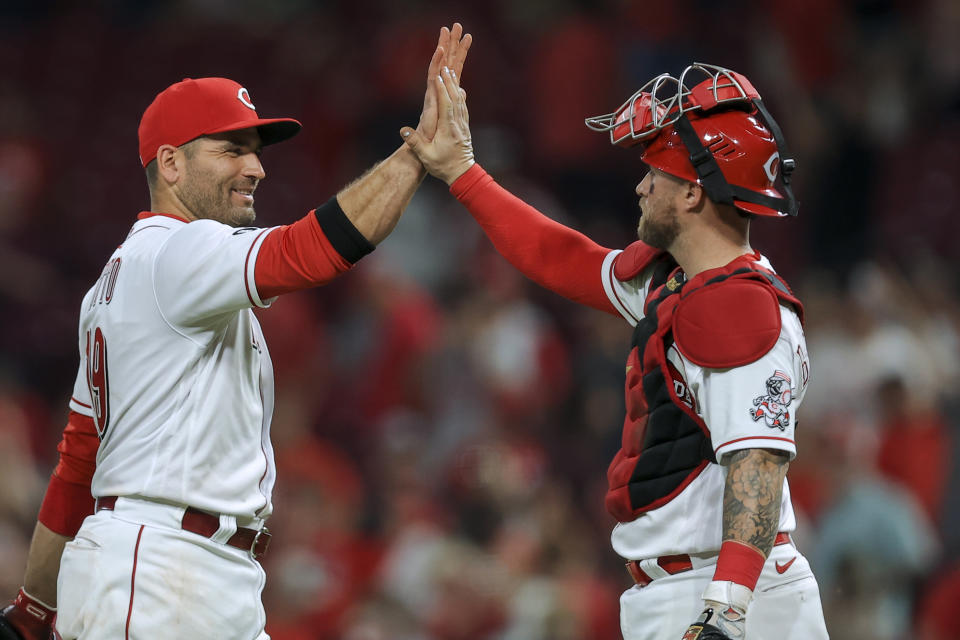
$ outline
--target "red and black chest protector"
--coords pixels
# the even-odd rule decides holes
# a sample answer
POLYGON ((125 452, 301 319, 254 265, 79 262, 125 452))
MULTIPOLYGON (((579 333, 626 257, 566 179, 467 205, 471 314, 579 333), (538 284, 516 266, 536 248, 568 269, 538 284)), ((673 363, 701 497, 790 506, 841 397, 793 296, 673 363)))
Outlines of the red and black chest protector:
POLYGON ((643 317, 636 325, 627 362, 625 393, 626 407, 622 445, 608 469, 607 509, 619 522, 628 522, 672 500, 716 459, 707 426, 697 413, 686 383, 665 356, 672 344, 693 363, 706 367, 725 368, 740 366, 759 359, 774 346, 780 335, 780 301, 791 304, 802 318, 802 305, 779 276, 742 257, 725 266, 699 275, 688 283, 670 256, 662 255, 643 261, 630 260, 629 249, 623 255, 633 267, 615 270, 616 277, 625 282, 653 263, 654 273, 643 317))

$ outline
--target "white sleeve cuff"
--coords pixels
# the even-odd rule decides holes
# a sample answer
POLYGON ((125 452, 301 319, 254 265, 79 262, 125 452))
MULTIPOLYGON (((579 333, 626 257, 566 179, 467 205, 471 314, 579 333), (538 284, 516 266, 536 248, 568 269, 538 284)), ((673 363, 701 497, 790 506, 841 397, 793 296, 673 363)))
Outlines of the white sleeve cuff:
POLYGON ((260 233, 251 246, 248 252, 245 267, 245 285, 248 296, 252 304, 257 307, 266 308, 270 306, 276 299, 276 297, 266 300, 262 300, 257 289, 255 279, 255 271, 256 263, 259 251, 265 239, 276 227, 272 227, 267 229, 260 233))
POLYGON ((783 451, 789 454, 789 459, 792 460, 796 457, 796 445, 794 440, 790 438, 773 436, 751 436, 747 437, 735 439, 723 443, 715 448, 715 455, 718 462, 728 455, 736 451, 748 449, 774 449, 783 451))

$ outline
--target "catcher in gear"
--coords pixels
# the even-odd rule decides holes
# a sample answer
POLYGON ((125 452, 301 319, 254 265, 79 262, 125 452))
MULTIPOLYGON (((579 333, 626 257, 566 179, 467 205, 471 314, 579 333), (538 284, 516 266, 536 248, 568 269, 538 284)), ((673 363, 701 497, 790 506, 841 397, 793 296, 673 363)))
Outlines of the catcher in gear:
POLYGON ((409 127, 400 132, 431 174, 445 181, 504 257, 535 282, 574 301, 624 318, 634 329, 627 361, 622 446, 608 468, 607 510, 618 522, 610 538, 636 584, 621 596, 621 627, 625 640, 703 639, 820 640, 827 638, 816 579, 789 535, 796 525, 785 474, 790 460, 796 455, 796 413, 808 385, 809 366, 802 326, 803 306, 766 257, 751 247, 748 233, 753 218, 795 217, 799 208, 790 183, 795 164, 779 128, 747 77, 731 70, 696 62, 676 77, 664 73, 651 80, 612 113, 585 120, 590 129, 608 133, 614 146, 635 147, 648 170, 636 187, 640 211, 638 241, 621 250, 606 248, 548 218, 497 184, 475 161, 464 92, 454 71, 445 71, 436 81, 441 101, 437 134, 431 141, 409 127), (753 401, 776 374, 781 397, 791 408, 774 428, 752 417, 753 401))

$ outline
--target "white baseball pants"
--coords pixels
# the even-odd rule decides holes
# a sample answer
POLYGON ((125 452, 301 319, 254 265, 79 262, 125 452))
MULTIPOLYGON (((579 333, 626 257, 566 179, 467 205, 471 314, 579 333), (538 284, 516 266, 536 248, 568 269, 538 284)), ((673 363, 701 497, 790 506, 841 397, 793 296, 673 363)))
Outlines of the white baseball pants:
POLYGON ((248 552, 213 541, 233 534, 237 523, 231 518, 221 516, 221 531, 210 539, 180 529, 184 508, 131 498, 119 498, 113 510, 102 510, 86 519, 74 540, 66 545, 58 578, 58 611, 56 627, 65 640, 155 640, 159 638, 185 638, 211 640, 268 640, 261 595, 265 582, 264 571, 248 552))
MULTIPOLYGON (((828 640, 828 635, 824 621, 818 586, 805 557, 791 544, 774 546, 765 564, 747 613, 746 640, 828 640)), ((620 600, 621 631, 625 640, 680 640, 688 626, 697 619, 703 608, 701 594, 712 579, 716 566, 715 559, 698 567, 702 563, 694 563, 694 569, 682 573, 658 577, 645 587, 634 586, 623 593, 620 600)))

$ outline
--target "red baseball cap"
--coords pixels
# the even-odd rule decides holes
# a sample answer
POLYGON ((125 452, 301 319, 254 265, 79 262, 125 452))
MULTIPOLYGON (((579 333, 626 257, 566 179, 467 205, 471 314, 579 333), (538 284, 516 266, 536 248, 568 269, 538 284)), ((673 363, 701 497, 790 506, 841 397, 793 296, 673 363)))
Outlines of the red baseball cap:
POLYGON ((144 112, 138 129, 140 161, 144 167, 155 159, 160 146, 166 144, 180 146, 200 136, 255 127, 258 131, 263 145, 273 144, 288 139, 300 131, 302 123, 290 118, 263 119, 258 116, 247 89, 236 82, 225 78, 210 77, 195 79, 188 78, 172 85, 157 95, 144 112))

